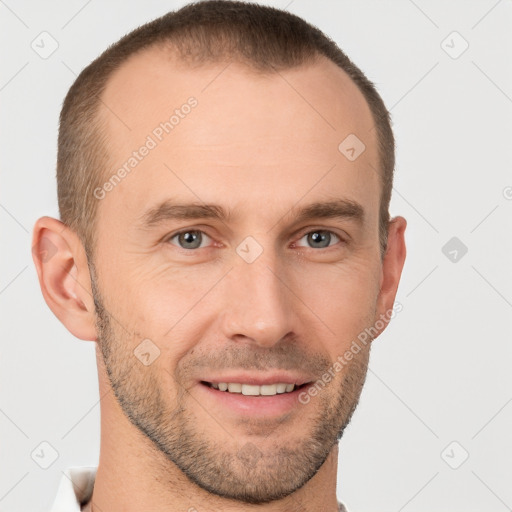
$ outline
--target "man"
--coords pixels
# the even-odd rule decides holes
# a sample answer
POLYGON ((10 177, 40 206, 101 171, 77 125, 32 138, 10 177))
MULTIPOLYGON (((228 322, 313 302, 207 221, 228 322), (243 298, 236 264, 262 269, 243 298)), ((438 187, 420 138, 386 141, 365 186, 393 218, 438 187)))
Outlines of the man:
POLYGON ((57 177, 61 220, 42 217, 34 228, 35 262, 44 298, 54 313, 75 337, 96 342, 101 404, 101 440, 99 468, 71 468, 64 476, 53 510, 122 511, 345 511, 336 494, 338 442, 355 409, 365 379, 371 342, 387 326, 405 258, 405 218, 388 216, 394 164, 394 143, 388 113, 373 86, 330 39, 298 17, 272 8, 236 2, 208 1, 182 8, 135 30, 113 45, 81 73, 69 91, 61 113, 57 177))

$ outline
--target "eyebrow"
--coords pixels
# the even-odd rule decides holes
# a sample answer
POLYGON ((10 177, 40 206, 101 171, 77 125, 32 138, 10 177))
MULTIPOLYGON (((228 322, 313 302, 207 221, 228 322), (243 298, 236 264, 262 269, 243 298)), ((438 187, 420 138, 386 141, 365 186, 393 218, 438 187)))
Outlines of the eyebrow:
MULTIPOLYGON (((169 220, 183 220, 212 219, 227 223, 235 217, 234 212, 225 210, 222 206, 213 204, 203 204, 197 203, 177 204, 173 200, 168 199, 144 212, 140 217, 140 224, 143 229, 149 229, 169 220)), ((285 215, 295 215, 295 224, 317 218, 328 219, 354 220, 361 225, 364 221, 364 209, 361 204, 349 199, 338 199, 322 202, 316 202, 301 208, 293 208, 285 215)))

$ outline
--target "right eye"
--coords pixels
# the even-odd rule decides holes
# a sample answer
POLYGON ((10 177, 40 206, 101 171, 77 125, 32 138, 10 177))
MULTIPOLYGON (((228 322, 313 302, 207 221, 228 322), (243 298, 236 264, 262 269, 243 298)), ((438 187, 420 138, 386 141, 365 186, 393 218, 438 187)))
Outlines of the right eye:
POLYGON ((202 248, 201 245, 205 237, 209 239, 210 237, 200 230, 189 230, 183 230, 173 235, 166 240, 173 245, 178 245, 181 249, 192 250, 202 248), (177 244, 171 242, 173 239, 177 239, 177 244))

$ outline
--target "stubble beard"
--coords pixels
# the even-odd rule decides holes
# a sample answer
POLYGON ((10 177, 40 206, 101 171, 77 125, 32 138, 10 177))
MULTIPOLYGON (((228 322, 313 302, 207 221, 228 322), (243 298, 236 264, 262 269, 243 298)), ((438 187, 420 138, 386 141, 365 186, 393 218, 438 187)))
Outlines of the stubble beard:
MULTIPOLYGON (((116 327, 104 305, 95 277, 94 269, 90 265, 93 296, 96 309, 96 325, 100 350, 112 389, 124 414, 140 433, 147 437, 163 456, 164 464, 155 463, 152 467, 160 481, 167 482, 172 489, 176 467, 192 482, 208 493, 227 499, 250 504, 264 504, 287 497, 305 485, 317 472, 326 460, 334 445, 339 442, 357 406, 367 373, 370 345, 359 352, 346 366, 337 392, 326 387, 310 402, 318 412, 313 415, 303 410, 294 420, 303 430, 301 434, 288 441, 279 432, 279 425, 268 426, 263 438, 253 435, 250 441, 226 442, 226 434, 240 431, 227 424, 221 440, 213 438, 204 420, 200 421, 186 404, 195 406, 195 401, 184 387, 176 382, 176 405, 169 403, 170 392, 166 394, 155 371, 157 365, 144 367, 126 347, 132 346, 123 337, 123 330, 116 327), (269 444, 273 436, 277 441, 269 444)), ((262 423, 245 421, 244 428, 251 427, 258 429, 262 423)), ((211 424, 218 430, 218 419, 208 415, 211 424)), ((204 411, 204 406, 196 409, 204 411)))

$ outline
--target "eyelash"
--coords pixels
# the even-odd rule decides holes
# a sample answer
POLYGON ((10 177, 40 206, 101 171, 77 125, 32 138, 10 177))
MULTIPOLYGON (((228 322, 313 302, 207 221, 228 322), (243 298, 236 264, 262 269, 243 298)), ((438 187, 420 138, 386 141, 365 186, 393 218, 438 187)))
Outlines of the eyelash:
MULTIPOLYGON (((312 233, 320 232, 324 233, 328 233, 337 237, 340 243, 345 244, 348 242, 338 234, 331 230, 326 229, 322 228, 316 228, 308 231, 302 232, 299 240, 312 233)), ((164 243, 171 243, 171 239, 172 240, 182 234, 190 232, 195 232, 200 233, 207 236, 208 238, 213 239, 205 231, 198 229, 186 229, 175 233, 170 236, 165 238, 164 243)), ((208 247, 200 247, 193 249, 187 249, 174 244, 170 244, 173 245, 182 251, 189 253, 194 252, 208 247)), ((336 246, 338 244, 334 244, 323 248, 317 249, 310 247, 304 247, 316 251, 322 249, 326 250, 336 246)))

